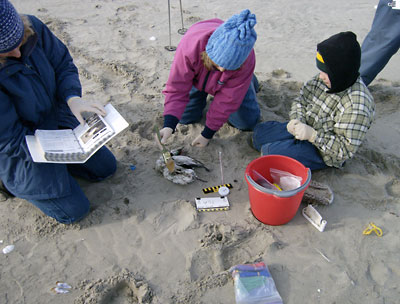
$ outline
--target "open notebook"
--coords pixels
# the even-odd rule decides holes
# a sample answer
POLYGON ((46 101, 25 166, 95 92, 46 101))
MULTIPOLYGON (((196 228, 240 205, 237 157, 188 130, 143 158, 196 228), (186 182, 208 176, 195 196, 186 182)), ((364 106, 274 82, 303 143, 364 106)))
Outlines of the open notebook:
POLYGON ((26 141, 33 160, 35 162, 66 163, 84 163, 99 149, 112 138, 122 131, 129 125, 127 122, 111 104, 105 105, 106 116, 102 117, 95 113, 89 113, 90 115, 85 118, 85 124, 79 126, 74 129, 56 130, 36 130, 34 135, 26 135, 26 141))

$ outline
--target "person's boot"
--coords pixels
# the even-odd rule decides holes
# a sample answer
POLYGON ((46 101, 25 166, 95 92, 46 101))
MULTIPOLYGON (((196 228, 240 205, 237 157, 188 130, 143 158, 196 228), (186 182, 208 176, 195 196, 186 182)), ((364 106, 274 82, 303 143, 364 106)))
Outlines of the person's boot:
POLYGON ((12 193, 8 191, 1 180, 0 181, 0 202, 5 201, 9 198, 15 197, 12 193))
POLYGON ((253 133, 249 134, 248 133, 247 140, 246 138, 247 143, 249 146, 250 147, 255 150, 257 151, 255 147, 254 148, 253 139, 253 133))
POLYGON ((304 195, 302 201, 304 203, 315 205, 329 205, 333 203, 334 197, 333 191, 331 189, 328 185, 314 181, 311 181, 308 187, 304 193, 304 195))

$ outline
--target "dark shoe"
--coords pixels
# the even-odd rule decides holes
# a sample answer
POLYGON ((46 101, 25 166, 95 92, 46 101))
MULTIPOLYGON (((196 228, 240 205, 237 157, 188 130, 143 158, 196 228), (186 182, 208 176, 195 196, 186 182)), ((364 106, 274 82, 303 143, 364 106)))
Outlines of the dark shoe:
POLYGON ((7 200, 8 198, 4 193, 0 192, 0 202, 3 202, 7 200))
POLYGON ((247 138, 247 142, 249 146, 253 149, 257 151, 258 150, 254 147, 253 140, 253 133, 249 134, 248 134, 247 138))
POLYGON ((7 190, 2 181, 0 181, 0 203, 1 201, 5 201, 9 198, 11 198, 15 197, 12 193, 7 190))
POLYGON ((334 199, 334 195, 331 189, 328 185, 320 183, 315 181, 311 181, 308 187, 304 193, 304 195, 302 201, 303 203, 315 205, 330 205, 333 201, 334 199))

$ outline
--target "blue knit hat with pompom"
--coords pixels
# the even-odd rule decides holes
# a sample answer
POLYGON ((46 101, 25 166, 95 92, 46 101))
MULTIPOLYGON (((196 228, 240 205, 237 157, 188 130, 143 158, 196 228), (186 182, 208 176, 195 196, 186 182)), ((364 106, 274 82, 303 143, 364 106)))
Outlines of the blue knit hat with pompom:
POLYGON ((5 53, 9 52, 18 47, 21 42, 23 38, 24 32, 24 27, 23 22, 20 16, 11 3, 7 0, 0 0, 0 53, 5 53))
POLYGON ((239 68, 247 58, 254 46, 257 36, 254 27, 256 23, 256 19, 255 15, 250 13, 250 10, 246 9, 237 15, 234 15, 216 29, 210 37, 206 46, 206 53, 213 62, 219 66, 227 70, 235 70, 239 68))

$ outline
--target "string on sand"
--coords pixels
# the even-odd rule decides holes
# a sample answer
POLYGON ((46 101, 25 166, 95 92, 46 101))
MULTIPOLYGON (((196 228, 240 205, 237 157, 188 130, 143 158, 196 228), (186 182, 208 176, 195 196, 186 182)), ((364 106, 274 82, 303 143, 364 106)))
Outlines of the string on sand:
POLYGON ((222 153, 223 152, 219 151, 219 161, 220 165, 221 181, 221 185, 224 185, 223 168, 222 163, 222 153))

